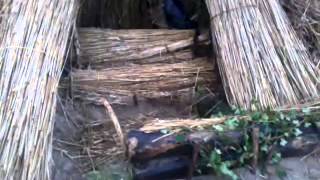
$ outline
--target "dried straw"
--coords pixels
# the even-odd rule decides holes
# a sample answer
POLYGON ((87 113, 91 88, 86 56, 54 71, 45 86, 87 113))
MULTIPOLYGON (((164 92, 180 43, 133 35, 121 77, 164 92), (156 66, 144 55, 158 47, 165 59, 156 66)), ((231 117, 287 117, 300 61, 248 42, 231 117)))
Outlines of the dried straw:
MULTIPOLYGON (((190 30, 147 30, 143 29, 137 30, 115 30, 91 28, 79 28, 78 47, 80 64, 84 66, 89 65, 89 68, 85 70, 75 69, 71 75, 71 86, 66 80, 60 85, 63 87, 71 87, 73 97, 100 104, 100 99, 108 97, 110 103, 126 104, 130 96, 139 96, 151 98, 168 97, 175 95, 187 93, 196 86, 215 87, 218 78, 214 72, 214 61, 209 59, 209 57, 198 58, 194 58, 192 51, 194 35, 194 31, 190 30)), ((202 45, 209 42, 208 35, 201 35, 199 38, 202 45)))
POLYGON ((318 0, 282 0, 281 2, 287 11, 293 26, 297 32, 300 38, 303 39, 305 44, 308 48, 312 54, 313 59, 315 63, 319 66, 320 60, 320 1, 318 0))
POLYGON ((52 130, 54 123, 53 118, 55 111, 57 88, 67 49, 68 40, 70 35, 72 26, 75 21, 78 3, 76 0, 4 0, 4 6, 8 8, 6 20, 1 23, 1 33, 3 37, 1 40, 0 59, 0 179, 24 179, 28 180, 39 179, 43 180, 50 179, 51 149, 52 143, 52 130))
MULTIPOLYGON (((93 28, 81 28, 79 31, 79 46, 80 60, 81 64, 90 64, 92 69, 102 68, 121 63, 136 63, 141 64, 161 62, 177 62, 192 58, 192 54, 190 53, 190 49, 193 44, 194 35, 194 31, 188 30, 120 30, 97 29, 93 28), (188 48, 188 52, 181 53, 177 54, 176 52, 182 49, 185 49, 188 48)), ((208 35, 202 35, 200 38, 201 42, 208 42, 208 35)))
MULTIPOLYGON (((76 70, 71 74, 72 84, 72 93, 74 97, 89 101, 99 103, 99 98, 109 95, 116 96, 128 96, 130 97, 135 95, 149 98, 168 97, 182 92, 196 86, 212 87, 216 87, 217 78, 214 73, 213 65, 205 59, 198 59, 176 63, 159 64, 159 63, 154 64, 138 65, 124 66, 99 70, 76 70)), ((113 101, 109 99, 110 103, 125 103, 125 100, 115 100, 113 101)), ((68 88, 68 82, 66 81, 60 85, 68 88)))
POLYGON ((253 101, 257 101, 261 108, 265 108, 269 107, 274 108, 284 105, 289 104, 293 105, 298 103, 302 100, 308 100, 318 97, 318 90, 316 85, 318 82, 318 75, 308 56, 307 52, 296 36, 292 29, 288 24, 287 18, 284 12, 281 8, 277 0, 264 1, 250 0, 206 0, 212 22, 212 34, 217 43, 217 49, 221 59, 218 63, 224 86, 227 97, 230 104, 242 107, 249 110, 253 101))
MULTIPOLYGON (((152 120, 148 120, 140 130, 146 132, 156 132, 165 129, 174 130, 177 132, 186 128, 188 129, 192 129, 203 128, 211 127, 214 125, 221 124, 230 119, 246 120, 250 120, 250 116, 246 115, 242 115, 244 116, 227 116, 214 118, 204 119, 176 119, 162 120, 156 119, 152 120)), ((299 105, 287 107, 286 106, 275 109, 278 112, 289 112, 295 110, 293 111, 301 112, 303 109, 308 108, 313 112, 317 112, 317 114, 320 110, 320 103, 319 98, 312 103, 299 104, 299 105)))

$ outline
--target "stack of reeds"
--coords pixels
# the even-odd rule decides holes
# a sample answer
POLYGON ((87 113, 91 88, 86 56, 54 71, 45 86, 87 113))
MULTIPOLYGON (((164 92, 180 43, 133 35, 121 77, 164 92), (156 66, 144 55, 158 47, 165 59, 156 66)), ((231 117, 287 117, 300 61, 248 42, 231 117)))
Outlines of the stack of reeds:
POLYGON ((218 80, 216 76, 215 78, 212 64, 204 59, 195 59, 197 60, 186 61, 178 63, 168 64, 162 64, 134 65, 124 66, 113 68, 112 67, 99 70, 75 70, 72 74, 72 89, 74 97, 89 100, 93 100, 99 102, 99 97, 105 97, 108 95, 129 96, 134 96, 134 95, 151 98, 165 97, 169 97, 173 95, 177 95, 187 89, 197 86, 211 87, 209 86, 218 80))
POLYGON ((213 37, 217 42, 217 50, 221 59, 218 63, 224 86, 227 97, 230 104, 242 107, 246 109, 252 109, 251 105, 255 100, 259 108, 273 108, 288 104, 293 105, 303 101, 307 101, 319 96, 317 86, 319 75, 315 67, 311 61, 305 47, 301 44, 292 28, 289 24, 286 15, 277 0, 264 1, 250 0, 206 0, 207 5, 212 19, 212 33, 213 37))
POLYGON ((78 0, 4 0, 4 5, 8 8, 6 18, 1 24, 1 33, 3 37, 1 41, 0 55, 1 59, 0 62, 0 179, 6 180, 17 179, 37 179, 41 180, 50 179, 51 150, 52 142, 52 130, 54 123, 53 118, 55 111, 57 88, 64 61, 68 43, 72 27, 75 22, 78 6, 78 0))
POLYGON ((281 3, 285 8, 289 16, 293 26, 297 32, 300 38, 304 40, 305 44, 308 48, 312 54, 313 59, 319 68, 320 58, 320 0, 282 0, 281 3))
MULTIPOLYGON (((123 65, 123 63, 130 64, 148 64, 160 62, 164 63, 173 62, 179 62, 192 59, 191 49, 193 45, 194 31, 188 30, 120 30, 96 29, 94 28, 81 28, 79 31, 79 41, 80 64, 90 64, 90 68, 97 69, 113 66, 118 64, 123 65), (187 48, 188 51, 179 51, 187 48)), ((200 37, 201 43, 205 43, 209 41, 207 34, 200 37)))
MULTIPOLYGON (((73 70, 71 77, 71 85, 72 93, 74 97, 99 103, 102 96, 103 97, 115 95, 121 97, 114 100, 109 99, 111 104, 117 102, 122 104, 125 101, 123 97, 139 96, 151 98, 166 97, 179 94, 183 92, 193 92, 189 90, 197 86, 211 87, 215 87, 217 81, 217 77, 215 73, 213 60, 208 60, 209 57, 203 57, 193 58, 193 53, 192 49, 193 45, 194 32, 190 30, 181 31, 173 30, 118 30, 96 29, 79 29, 79 62, 84 66, 89 65, 89 69, 83 70, 73 70)), ((203 35, 199 38, 201 43, 208 43, 208 36, 203 35)), ((68 86, 67 82, 63 81, 62 87, 68 86)))

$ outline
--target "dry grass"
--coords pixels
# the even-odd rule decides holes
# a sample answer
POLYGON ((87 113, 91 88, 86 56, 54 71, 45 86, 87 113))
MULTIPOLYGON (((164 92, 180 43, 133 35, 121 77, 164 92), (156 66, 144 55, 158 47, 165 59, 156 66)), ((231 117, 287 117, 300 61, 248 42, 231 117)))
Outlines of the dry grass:
MULTIPOLYGON (((106 116, 103 120, 93 121, 84 116, 91 110, 87 109, 80 110, 78 109, 70 109, 69 107, 66 113, 70 115, 70 120, 77 123, 78 136, 74 135, 75 139, 67 137, 60 139, 55 139, 55 150, 59 151, 77 163, 77 164, 83 173, 93 170, 105 164, 106 163, 111 164, 114 162, 125 161, 125 153, 123 145, 119 139, 119 135, 116 130, 113 121, 106 116), (75 116, 81 117, 82 120, 80 122, 75 116)), ((123 132, 124 137, 130 130, 137 129, 143 126, 145 118, 140 118, 134 119, 128 118, 122 121, 118 121, 121 125, 123 132)), ((96 115, 96 109, 92 112, 96 115)), ((85 106, 86 108, 89 106, 85 106)))
POLYGON ((281 3, 286 9, 293 26, 297 32, 300 38, 303 39, 305 44, 312 54, 313 60, 319 68, 320 58, 320 0, 282 0, 281 3))
POLYGON ((74 24, 77 12, 78 1, 74 0, 44 0, 40 1, 36 0, 4 0, 5 13, 5 20, 1 21, 1 26, 0 69, 0 179, 6 180, 17 179, 24 179, 28 180, 39 179, 43 180, 50 179, 50 174, 52 138, 52 131, 54 123, 53 118, 55 111, 57 89, 60 76, 68 46, 67 46, 73 24, 74 24))
POLYGON ((207 5, 212 19, 212 34, 217 43, 217 49, 221 59, 218 63, 224 86, 227 97, 230 104, 242 107, 250 110, 252 101, 256 100, 262 109, 269 107, 274 108, 288 104, 293 105, 298 103, 302 100, 310 100, 319 96, 317 86, 319 74, 309 57, 307 50, 298 39, 293 29, 289 25, 286 15, 277 0, 264 1, 248 0, 231 0, 221 1, 206 0, 207 5))

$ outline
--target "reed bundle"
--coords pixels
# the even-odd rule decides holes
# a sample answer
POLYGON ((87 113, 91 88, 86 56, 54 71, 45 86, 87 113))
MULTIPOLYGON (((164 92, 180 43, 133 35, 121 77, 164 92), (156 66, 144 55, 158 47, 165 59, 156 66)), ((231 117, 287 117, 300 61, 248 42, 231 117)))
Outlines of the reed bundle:
POLYGON ((320 50, 320 4, 319 0, 282 0, 281 2, 287 11, 293 26, 297 32, 300 38, 304 40, 305 44, 313 55, 314 62, 319 66, 320 50))
POLYGON ((135 65, 105 68, 101 70, 76 70, 71 74, 72 84, 71 84, 74 97, 92 101, 98 101, 100 97, 104 97, 107 95, 132 96, 134 95, 153 98, 160 97, 170 96, 190 88, 197 86, 202 86, 209 87, 213 86, 217 79, 214 73, 214 67, 212 63, 203 58, 199 58, 194 60, 184 61, 177 63, 159 63, 140 65, 135 65), (92 98, 96 96, 98 98, 92 98))
MULTIPOLYGON (((196 129, 194 130, 201 128, 212 127, 213 125, 222 124, 228 120, 232 119, 245 120, 251 120, 251 117, 248 115, 243 115, 239 116, 227 116, 205 119, 171 119, 161 120, 157 119, 151 120, 146 120, 143 127, 140 128, 141 131, 148 132, 148 133, 152 132, 156 132, 160 131, 164 129, 169 130, 173 130, 177 132, 186 128, 189 129, 196 129)), ((299 105, 287 107, 286 106, 280 107, 275 109, 275 111, 280 112, 289 112, 296 111, 297 113, 302 114, 303 109, 307 108, 311 111, 315 113, 319 113, 320 109, 320 102, 317 98, 314 102, 310 103, 299 104, 299 105)))
POLYGON ((269 107, 274 108, 288 104, 293 105, 298 103, 303 100, 308 100, 318 97, 318 73, 311 61, 306 50, 300 42, 289 25, 286 15, 277 0, 264 1, 250 0, 206 0, 212 22, 211 24, 212 34, 217 43, 217 49, 221 59, 218 63, 224 86, 227 98, 230 104, 242 107, 249 110, 253 101, 257 101, 260 108, 265 108, 269 107))
MULTIPOLYGON (((79 29, 79 42, 80 62, 83 64, 89 64, 93 69, 102 68, 119 63, 134 63, 143 64, 161 62, 177 62, 188 59, 192 59, 192 55, 190 51, 183 53, 172 53, 186 48, 190 50, 193 44, 194 35, 194 31, 188 30, 113 30, 103 29, 85 28, 79 29)), ((208 36, 202 35, 199 40, 204 43, 204 42, 209 40, 208 36)))
POLYGON ((65 57, 69 37, 71 33, 72 26, 75 22, 78 6, 78 1, 76 0, 4 0, 4 6, 8 8, 6 18, 1 24, 1 33, 4 37, 1 39, 0 58, 1 56, 0 65, 0 179, 8 180, 19 179, 33 180, 34 179, 40 180, 50 179, 51 150, 52 142, 52 129, 54 124, 53 117, 55 111, 57 88, 65 57))

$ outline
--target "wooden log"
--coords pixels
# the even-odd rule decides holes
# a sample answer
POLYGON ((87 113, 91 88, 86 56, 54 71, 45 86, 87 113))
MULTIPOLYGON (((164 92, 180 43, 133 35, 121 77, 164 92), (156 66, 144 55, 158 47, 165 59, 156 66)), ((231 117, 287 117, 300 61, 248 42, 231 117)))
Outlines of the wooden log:
MULTIPOLYGON (((233 145, 236 146, 242 146, 244 142, 243 132, 237 131, 229 131, 222 133, 217 132, 213 131, 197 132, 183 133, 183 140, 177 137, 181 136, 181 133, 174 133, 164 134, 160 132, 151 132, 147 133, 142 131, 131 131, 128 133, 127 146, 129 150, 128 155, 131 159, 136 160, 142 160, 151 159, 166 153, 169 152, 176 152, 173 150, 183 147, 188 148, 188 145, 196 144, 207 145, 212 145, 213 148, 218 146, 223 150, 227 150, 229 146, 233 145)), ((280 146, 275 147, 284 152, 284 157, 288 157, 297 156, 304 154, 306 154, 314 149, 320 142, 319 130, 316 126, 312 126, 308 128, 302 128, 303 135, 297 138, 293 139, 289 139, 289 143, 285 146, 280 146)), ((262 129, 264 127, 259 127, 262 129)), ((182 149, 182 151, 186 149, 182 149)))
MULTIPOLYGON (((167 136, 159 132, 151 133, 146 133, 137 131, 129 132, 128 139, 128 146, 131 151, 131 162, 133 162, 135 171, 135 179, 158 179, 159 177, 164 178, 160 175, 165 175, 165 179, 171 179, 179 177, 180 178, 186 178, 189 174, 188 172, 189 168, 193 166, 193 149, 190 150, 191 144, 199 144, 203 146, 214 148, 218 148, 222 150, 222 154, 223 160, 235 160, 239 158, 236 153, 231 152, 230 145, 240 148, 244 143, 242 135, 240 132, 228 132, 222 135, 214 132, 198 132, 187 134, 186 139, 183 143, 177 140, 176 135, 170 134, 167 136), (132 142, 136 142, 133 145, 132 142)), ((283 158, 308 155, 318 148, 320 144, 319 131, 312 128, 304 129, 304 134, 298 138, 290 140, 288 144, 285 147, 279 146, 274 147, 281 152, 283 158)))

